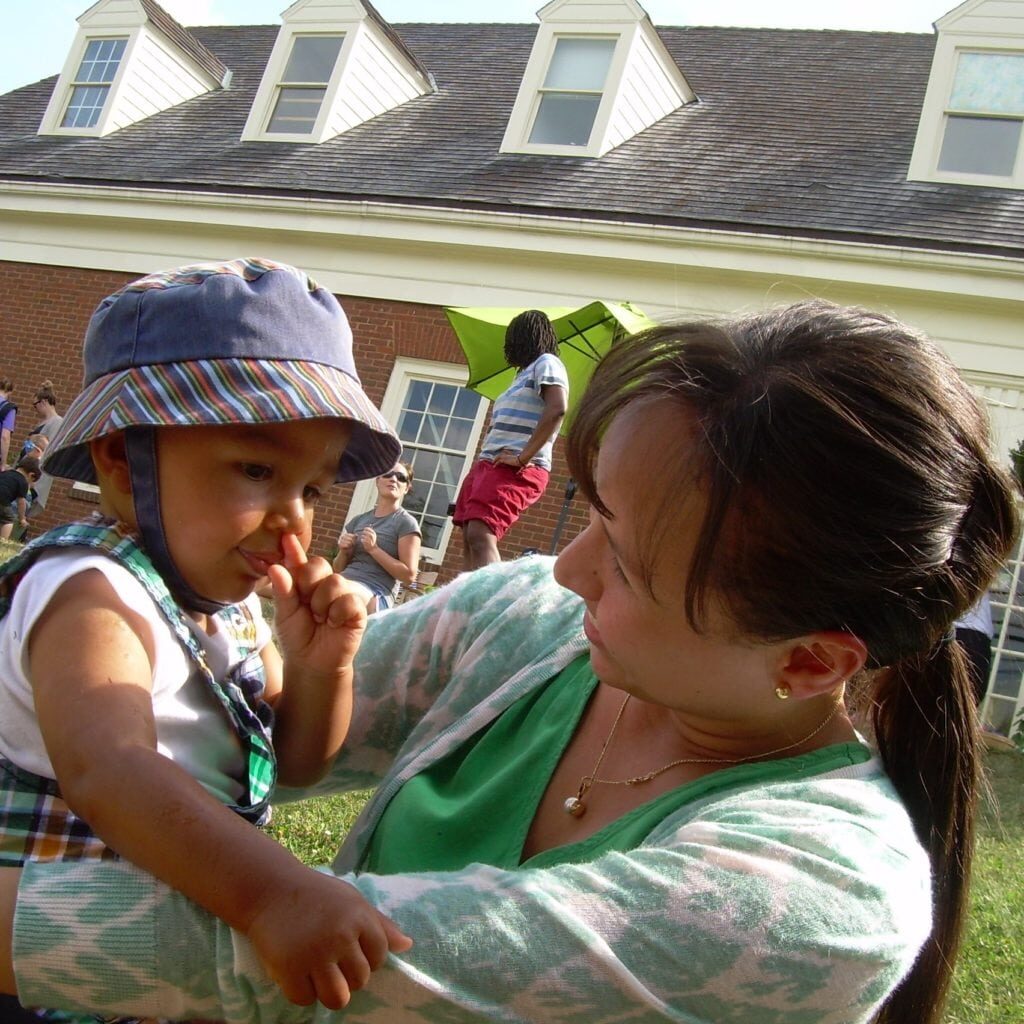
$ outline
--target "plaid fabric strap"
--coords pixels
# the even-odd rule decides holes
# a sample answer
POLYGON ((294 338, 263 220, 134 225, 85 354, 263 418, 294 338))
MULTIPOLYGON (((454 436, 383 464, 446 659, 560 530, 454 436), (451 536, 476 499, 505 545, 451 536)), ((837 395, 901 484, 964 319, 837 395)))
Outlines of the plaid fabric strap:
MULTIPOLYGON (((83 547, 102 552, 128 570, 147 591, 221 705, 246 751, 248 784, 245 798, 229 808, 258 826, 267 823, 270 813, 269 801, 276 779, 276 764, 271 735, 274 714, 263 699, 263 665, 256 646, 257 627, 246 606, 233 605, 214 613, 218 628, 233 647, 231 662, 236 666, 225 680, 217 681, 184 614, 134 538, 97 514, 89 519, 58 527, 32 541, 15 557, 0 567, 0 618, 7 614, 16 584, 42 552, 58 548, 83 547)), ((18 798, 23 805, 33 793, 30 788, 18 798)), ((47 797, 60 799, 56 788, 47 797)), ((18 787, 28 785, 24 778, 18 787)))

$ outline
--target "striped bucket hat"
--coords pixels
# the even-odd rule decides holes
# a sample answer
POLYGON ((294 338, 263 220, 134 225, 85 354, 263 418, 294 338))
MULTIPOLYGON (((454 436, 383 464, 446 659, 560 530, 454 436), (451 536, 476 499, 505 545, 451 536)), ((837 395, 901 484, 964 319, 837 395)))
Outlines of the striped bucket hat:
POLYGON ((141 278, 104 299, 91 317, 84 344, 85 388, 68 406, 62 425, 47 449, 43 467, 51 475, 89 483, 96 482, 88 442, 113 432, 139 427, 275 423, 326 417, 350 420, 353 433, 338 466, 338 482, 375 477, 391 468, 401 454, 401 442, 362 390, 352 356, 352 336, 345 314, 333 295, 293 266, 256 258, 187 266, 141 278))

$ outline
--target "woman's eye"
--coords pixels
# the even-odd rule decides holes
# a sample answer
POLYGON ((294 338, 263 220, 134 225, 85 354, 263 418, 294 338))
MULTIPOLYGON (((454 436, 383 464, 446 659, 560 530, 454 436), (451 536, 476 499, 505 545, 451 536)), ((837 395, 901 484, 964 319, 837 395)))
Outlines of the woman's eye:
POLYGON ((242 464, 241 469, 243 474, 249 479, 255 481, 264 481, 270 478, 272 472, 269 466, 258 464, 242 464))
POLYGON ((617 558, 611 556, 612 567, 615 574, 624 582, 628 585, 629 581, 617 558))

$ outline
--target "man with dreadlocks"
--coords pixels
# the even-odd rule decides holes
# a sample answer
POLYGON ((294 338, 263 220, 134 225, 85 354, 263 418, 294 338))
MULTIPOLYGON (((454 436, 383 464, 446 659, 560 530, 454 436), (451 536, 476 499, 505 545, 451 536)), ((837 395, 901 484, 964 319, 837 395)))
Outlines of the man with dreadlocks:
POLYGON ((550 319, 540 310, 528 310, 515 317, 507 326, 504 351, 508 363, 519 371, 509 388, 494 403, 489 430, 483 442, 481 456, 462 484, 456 503, 453 522, 463 530, 463 570, 470 570, 501 560, 497 544, 524 511, 541 497, 548 483, 554 439, 567 410, 568 379, 565 367, 557 355, 558 339, 550 319))

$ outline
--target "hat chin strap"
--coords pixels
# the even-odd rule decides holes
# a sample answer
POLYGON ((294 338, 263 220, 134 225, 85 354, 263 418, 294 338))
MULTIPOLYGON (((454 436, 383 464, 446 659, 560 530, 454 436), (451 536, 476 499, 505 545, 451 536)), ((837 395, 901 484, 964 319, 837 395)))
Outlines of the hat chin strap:
POLYGON ((231 603, 213 601, 197 594, 182 577, 171 556, 167 546, 162 518, 158 477, 155 429, 151 427, 134 427, 125 430, 125 442, 136 522, 144 550, 174 597, 186 609, 211 614, 231 603))

